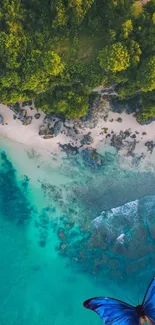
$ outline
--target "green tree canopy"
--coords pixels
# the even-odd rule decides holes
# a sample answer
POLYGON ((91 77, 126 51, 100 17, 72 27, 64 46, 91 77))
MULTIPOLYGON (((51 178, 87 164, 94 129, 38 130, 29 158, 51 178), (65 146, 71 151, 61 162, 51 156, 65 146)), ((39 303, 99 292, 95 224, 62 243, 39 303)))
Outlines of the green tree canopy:
POLYGON ((109 70, 113 72, 118 72, 124 70, 126 70, 130 65, 130 57, 127 49, 125 45, 120 42, 118 42, 108 47, 107 45, 103 50, 101 50, 98 57, 99 59, 100 65, 103 69, 107 71, 109 70))
POLYGON ((137 79, 138 85, 142 91, 146 92, 150 91, 155 90, 155 56, 153 56, 149 58, 142 61, 138 74, 137 79))
POLYGON ((133 30, 133 26, 132 21, 133 20, 129 19, 127 20, 122 24, 122 28, 123 30, 122 35, 124 39, 127 39, 132 32, 133 30))
MULTIPOLYGON (((134 96, 139 92, 151 95, 155 88, 155 71, 154 67, 155 61, 155 0, 151 0, 145 5, 136 0, 34 0, 3 0, 0 9, 0 103, 13 103, 33 99, 39 108, 49 112, 60 112, 71 117, 86 115, 89 104, 89 96, 94 88, 101 84, 106 86, 115 83, 122 98, 134 96)), ((152 100, 147 100, 153 108, 152 100)))

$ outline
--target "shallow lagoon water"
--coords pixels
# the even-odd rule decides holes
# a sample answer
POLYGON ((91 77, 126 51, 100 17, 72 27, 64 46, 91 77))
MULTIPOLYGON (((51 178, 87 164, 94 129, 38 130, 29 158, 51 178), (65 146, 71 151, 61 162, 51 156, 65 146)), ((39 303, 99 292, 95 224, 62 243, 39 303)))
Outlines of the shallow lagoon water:
POLYGON ((116 153, 104 153, 103 158, 104 162, 103 167, 96 168, 87 166, 79 155, 61 156, 51 153, 51 158, 42 158, 38 153, 6 140, 1 140, 0 163, 0 283, 1 290, 0 301, 0 321, 1 325, 35 324, 40 325, 102 324, 97 314, 83 308, 82 304, 84 300, 92 296, 107 295, 138 304, 138 299, 142 299, 145 290, 155 272, 155 259, 154 255, 155 245, 155 176, 153 172, 146 172, 138 170, 120 169, 119 164, 119 158, 116 153), (117 239, 123 232, 125 235, 124 244, 117 243, 117 239))

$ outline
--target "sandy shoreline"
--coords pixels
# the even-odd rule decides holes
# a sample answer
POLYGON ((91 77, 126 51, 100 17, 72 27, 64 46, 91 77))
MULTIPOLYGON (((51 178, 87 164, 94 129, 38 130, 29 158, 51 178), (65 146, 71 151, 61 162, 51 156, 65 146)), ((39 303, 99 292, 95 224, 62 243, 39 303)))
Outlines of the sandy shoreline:
MULTIPOLYGON (((31 124, 26 126, 22 124, 22 123, 19 119, 14 120, 13 117, 14 114, 12 110, 6 105, 0 104, 0 113, 3 117, 4 121, 4 125, 0 125, 0 137, 2 137, 10 139, 13 141, 23 144, 30 148, 34 147, 39 150, 40 149, 46 150, 51 152, 52 151, 56 151, 54 152, 60 151, 56 141, 60 142, 65 143, 65 141, 64 136, 60 135, 56 138, 47 140, 44 139, 38 134, 39 128, 46 114, 42 113, 41 114, 40 119, 35 119, 34 117, 31 124)), ((36 112, 36 110, 31 110, 28 106, 23 108, 27 110, 29 116, 33 116, 36 112)))
POLYGON ((126 148, 126 144, 129 145, 130 141, 135 141, 134 155, 138 156, 142 155, 148 158, 151 164, 154 160, 154 152, 150 154, 147 147, 145 143, 149 141, 155 141, 155 121, 148 125, 140 125, 133 116, 125 113, 120 114, 109 111, 107 120, 106 121, 100 118, 99 118, 97 126, 92 129, 85 127, 79 130, 79 132, 76 137, 76 140, 62 133, 55 137, 50 139, 43 139, 43 137, 38 134, 40 125, 42 124, 45 116, 45 114, 41 112, 41 115, 39 119, 35 119, 36 110, 34 109, 32 110, 27 106, 23 108, 27 110, 29 116, 33 116, 32 122, 28 126, 23 125, 21 121, 13 118, 13 112, 7 105, 0 104, 0 113, 3 117, 4 121, 4 125, 0 125, 0 137, 7 138, 11 140, 22 144, 27 146, 28 149, 33 148, 42 154, 47 153, 59 153, 61 150, 59 144, 70 144, 74 146, 80 147, 80 142, 83 136, 91 132, 91 136, 93 139, 93 144, 84 146, 81 148, 90 147, 97 148, 100 152, 105 145, 111 145, 111 138, 114 134, 119 135, 120 131, 125 132, 127 129, 130 133, 130 138, 124 140, 124 147, 120 151, 124 157, 127 153, 126 148), (121 118, 121 122, 117 122, 118 118, 121 118), (105 133, 105 128, 107 129, 105 133))

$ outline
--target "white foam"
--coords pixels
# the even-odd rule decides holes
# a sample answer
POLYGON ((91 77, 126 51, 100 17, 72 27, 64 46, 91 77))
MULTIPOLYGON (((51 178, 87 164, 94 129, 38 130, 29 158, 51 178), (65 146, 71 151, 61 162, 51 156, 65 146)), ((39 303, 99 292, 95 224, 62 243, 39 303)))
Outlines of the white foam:
POLYGON ((104 230, 108 238, 117 240, 121 235, 122 233, 125 237, 126 234, 135 228, 138 227, 138 214, 139 200, 135 200, 127 203, 123 205, 112 209, 108 211, 102 211, 101 215, 96 218, 92 221, 93 226, 97 229, 101 228, 100 227, 104 228, 104 230))

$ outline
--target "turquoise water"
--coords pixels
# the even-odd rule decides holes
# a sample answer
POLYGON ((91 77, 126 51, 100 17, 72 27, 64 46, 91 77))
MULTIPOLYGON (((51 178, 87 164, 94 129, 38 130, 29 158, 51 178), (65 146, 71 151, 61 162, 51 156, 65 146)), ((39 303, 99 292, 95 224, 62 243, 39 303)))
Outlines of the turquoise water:
POLYGON ((93 296, 106 295, 127 301, 131 300, 136 304, 143 294, 155 271, 155 173, 146 171, 122 169, 119 166, 119 157, 114 153, 104 153, 103 157, 104 165, 98 168, 87 165, 80 156, 76 155, 61 158, 57 155, 51 153, 51 158, 45 159, 38 155, 36 151, 31 151, 18 145, 1 139, 0 162, 0 285, 1 290, 0 301, 0 325, 7 325, 42 325, 60 325, 69 324, 82 325, 101 324, 101 320, 96 314, 84 309, 82 304, 85 299, 93 296), (126 235, 123 243, 118 242, 117 238, 122 234, 126 235))

